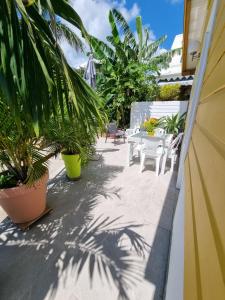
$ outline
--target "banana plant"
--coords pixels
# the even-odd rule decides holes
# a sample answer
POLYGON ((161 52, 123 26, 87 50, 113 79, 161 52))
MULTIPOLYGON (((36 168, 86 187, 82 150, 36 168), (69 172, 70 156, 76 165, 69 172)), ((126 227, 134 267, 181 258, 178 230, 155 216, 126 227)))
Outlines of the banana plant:
POLYGON ((129 122, 129 113, 132 101, 144 101, 156 98, 159 90, 156 82, 156 78, 159 74, 161 68, 167 66, 171 58, 169 54, 159 54, 160 47, 167 37, 165 35, 156 41, 151 42, 151 36, 148 28, 143 27, 141 15, 136 18, 136 25, 137 39, 122 14, 114 8, 109 13, 109 23, 111 27, 111 35, 106 37, 108 44, 101 41, 94 37, 90 37, 93 52, 96 58, 102 63, 98 75, 98 90, 102 98, 105 99, 105 106, 108 111, 110 119, 116 119, 121 126, 126 126, 129 122))
POLYGON ((162 36, 158 40, 154 41, 151 40, 151 35, 149 29, 143 27, 142 19, 141 15, 136 18, 136 25, 137 39, 123 16, 118 10, 114 9, 109 12, 109 21, 111 28, 111 36, 106 37, 108 41, 111 45, 110 46, 92 37, 92 46, 96 53, 96 55, 105 56, 105 58, 111 59, 115 58, 115 52, 119 52, 116 54, 123 60, 125 56, 128 59, 132 59, 141 63, 151 64, 153 62, 157 62, 163 64, 159 67, 167 66, 166 65, 170 60, 172 53, 170 52, 160 54, 159 50, 161 45, 163 44, 167 37, 166 35, 162 36))

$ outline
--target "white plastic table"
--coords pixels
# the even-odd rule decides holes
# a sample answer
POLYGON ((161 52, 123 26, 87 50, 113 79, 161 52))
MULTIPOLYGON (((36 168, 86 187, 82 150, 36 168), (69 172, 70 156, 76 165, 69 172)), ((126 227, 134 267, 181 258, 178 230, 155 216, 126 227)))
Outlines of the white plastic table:
POLYGON ((127 161, 127 165, 130 166, 132 159, 133 161, 133 156, 135 145, 135 144, 139 144, 139 145, 143 144, 143 138, 146 139, 146 138, 150 141, 161 141, 163 147, 165 150, 165 141, 167 136, 166 135, 158 136, 150 136, 145 132, 138 132, 128 137, 128 146, 127 161))

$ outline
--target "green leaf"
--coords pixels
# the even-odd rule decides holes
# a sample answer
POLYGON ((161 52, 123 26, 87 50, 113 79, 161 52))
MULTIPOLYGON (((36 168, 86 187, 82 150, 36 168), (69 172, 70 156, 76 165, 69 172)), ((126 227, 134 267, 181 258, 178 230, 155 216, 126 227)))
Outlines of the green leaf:
POLYGON ((114 43, 115 45, 119 44, 120 40, 119 32, 117 28, 116 22, 115 22, 113 14, 111 10, 110 9, 109 16, 109 22, 111 26, 111 30, 113 38, 114 43))
POLYGON ((143 33, 142 20, 141 16, 138 16, 136 19, 136 26, 139 42, 139 58, 143 57, 142 56, 143 39, 143 33))

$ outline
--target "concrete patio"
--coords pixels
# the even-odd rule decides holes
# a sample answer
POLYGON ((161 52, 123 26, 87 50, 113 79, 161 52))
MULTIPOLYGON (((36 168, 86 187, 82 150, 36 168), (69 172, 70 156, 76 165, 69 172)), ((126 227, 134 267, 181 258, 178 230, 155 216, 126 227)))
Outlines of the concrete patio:
POLYGON ((171 229, 174 211, 179 192, 175 188, 176 172, 163 175, 156 177, 151 166, 147 166, 144 172, 140 175, 138 161, 126 168, 127 144, 119 141, 114 144, 110 140, 106 143, 100 138, 96 148, 102 157, 97 161, 92 161, 84 168, 81 180, 76 182, 70 182, 66 179, 62 162, 59 158, 51 161, 48 197, 48 203, 53 209, 52 213, 45 217, 26 232, 22 232, 7 219, 3 220, 0 226, 0 300, 51 300, 116 300, 120 294, 121 299, 140 300, 163 299, 167 268, 171 229), (104 266, 100 263, 104 260, 104 266))

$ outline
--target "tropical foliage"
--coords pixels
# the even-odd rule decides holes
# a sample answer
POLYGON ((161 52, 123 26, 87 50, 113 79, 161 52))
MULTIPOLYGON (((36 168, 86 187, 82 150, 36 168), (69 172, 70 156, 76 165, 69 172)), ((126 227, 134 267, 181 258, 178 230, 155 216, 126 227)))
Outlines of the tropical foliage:
POLYGON ((179 133, 184 131, 186 115, 186 113, 182 114, 181 117, 178 113, 176 114, 171 116, 167 116, 160 119, 158 124, 161 128, 165 129, 166 133, 170 133, 176 135, 179 133))
POLYGON ((160 87, 160 100, 178 100, 180 97, 181 89, 181 85, 179 84, 174 84, 172 85, 165 85, 160 87))
POLYGON ((66 0, 44 0, 38 1, 2 0, 0 8, 0 100, 2 109, 0 135, 0 160, 3 168, 9 173, 16 177, 17 184, 31 182, 39 178, 46 170, 46 162, 53 153, 48 151, 45 155, 40 151, 43 147, 43 133, 52 117, 60 117, 63 123, 66 119, 77 120, 87 135, 90 131, 97 130, 102 121, 99 109, 99 101, 97 96, 76 71, 69 66, 60 47, 59 39, 63 36, 79 49, 83 46, 75 34, 58 20, 64 20, 77 28, 87 41, 89 37, 78 14, 71 7, 66 0))
POLYGON ((21 109, 26 112, 26 121, 32 125, 37 133, 40 126, 43 126, 49 119, 52 113, 56 113, 56 106, 60 106, 63 115, 65 108, 70 116, 74 115, 80 118, 84 125, 88 127, 87 117, 91 118, 98 117, 97 102, 95 94, 76 72, 68 65, 58 42, 57 28, 55 21, 58 17, 62 18, 80 30, 84 37, 88 36, 80 18, 74 10, 69 5, 67 1, 61 0, 57 1, 49 0, 36 1, 31 5, 26 8, 20 0, 2 0, 0 8, 0 53, 0 88, 2 101, 8 104, 11 108, 19 128, 21 120, 21 109))
POLYGON ((159 88, 156 83, 156 78, 161 68, 167 66, 170 60, 171 54, 165 53, 159 54, 159 49, 161 45, 165 40, 166 36, 162 37, 156 41, 151 42, 151 38, 150 31, 142 26, 142 20, 139 15, 136 19, 137 40, 125 19, 120 12, 114 9, 109 14, 109 21, 111 28, 111 35, 107 37, 108 44, 91 37, 91 42, 92 48, 95 56, 102 64, 100 68, 98 79, 98 91, 105 102, 105 106, 108 110, 110 119, 116 119, 122 125, 127 125, 129 121, 129 114, 132 101, 154 100, 158 96, 159 88))
POLYGON ((0 135, 0 169, 6 170, 1 175, 0 188, 15 186, 23 183, 27 183, 29 184, 40 178, 47 171, 47 161, 54 153, 53 149, 46 148, 44 152, 44 140, 36 137, 34 131, 31 130, 25 121, 21 122, 21 130, 18 130, 16 122, 12 115, 12 112, 6 104, 0 102, 0 122, 1 126, 0 135))
MULTIPOLYGON (((99 110, 98 98, 92 90, 74 70, 68 65, 59 45, 58 40, 63 32, 67 39, 71 35, 61 26, 61 34, 56 19, 60 17, 77 27, 82 33, 84 37, 89 38, 79 17, 69 5, 66 0, 2 0, 0 8, 0 159, 1 167, 4 171, 0 176, 0 186, 4 188, 26 183, 32 183, 43 175, 47 168, 46 161, 65 146, 71 151, 78 150, 88 143, 92 141, 102 120, 99 110), (82 137, 78 136, 78 130, 81 130, 82 137), (53 134, 48 147, 48 139, 53 134), (53 133, 53 126, 56 126, 53 133)), ((134 261, 129 249, 121 243, 125 235, 129 239, 133 250, 142 255, 147 245, 142 237, 135 232, 137 225, 133 224, 126 226, 117 225, 113 229, 111 225, 116 221, 108 218, 94 220, 90 212, 95 206, 102 183, 99 187, 91 184, 86 187, 91 189, 87 201, 75 201, 73 212, 55 219, 42 232, 51 243, 44 243, 38 254, 38 262, 42 264, 45 269, 49 266, 53 267, 52 276, 46 276, 44 286, 54 290, 59 280, 61 272, 70 265, 76 268, 78 277, 88 263, 91 281, 94 275, 94 269, 104 276, 118 288, 118 299, 129 299, 127 291, 139 277, 141 265, 134 261), (62 269, 58 268, 58 264, 56 260, 52 263, 50 247, 53 242, 57 244, 57 240, 63 242, 66 248, 61 251, 61 247, 55 248, 60 261, 64 254, 62 269), (112 249, 109 251, 109 243, 112 249), (65 235, 65 225, 67 230, 65 235)), ((33 235, 31 243, 27 238, 27 243, 22 242, 21 247, 31 246, 40 243, 38 235, 33 235)), ((18 235, 12 233, 11 238, 19 240, 18 235)), ((75 37, 74 43, 80 47, 75 37)))
MULTIPOLYGON (((47 144, 48 144, 55 148, 55 152, 62 152, 66 154, 80 154, 81 158, 82 164, 85 164, 94 152, 93 148, 96 141, 96 129, 92 128, 87 132, 80 122, 79 123, 77 119, 71 120, 66 115, 63 121, 61 117, 53 118, 51 119, 46 129, 45 136, 47 140, 47 144)), ((95 124, 97 129, 98 124, 95 124)))

